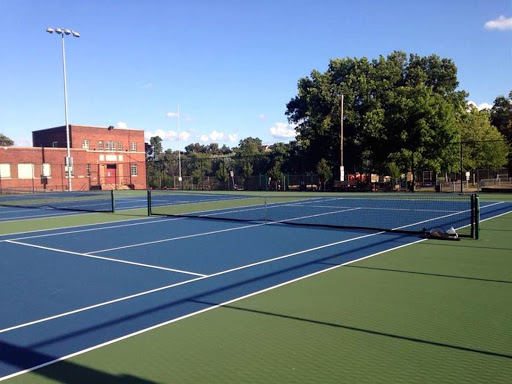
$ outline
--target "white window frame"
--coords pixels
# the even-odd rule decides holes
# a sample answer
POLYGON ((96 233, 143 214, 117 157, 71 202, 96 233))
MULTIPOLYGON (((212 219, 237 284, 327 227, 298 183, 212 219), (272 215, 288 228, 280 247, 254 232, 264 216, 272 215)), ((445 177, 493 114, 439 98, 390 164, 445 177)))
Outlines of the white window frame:
POLYGON ((11 164, 9 163, 0 163, 0 179, 10 179, 11 177, 11 164))
POLYGON ((99 140, 101 141, 98 141, 98 150, 103 150, 104 148, 103 141, 99 140))
POLYGON ((18 179, 24 179, 28 180, 30 179, 34 179, 34 164, 32 163, 18 163, 18 179), (30 173, 30 176, 27 175, 30 173))
POLYGON ((137 143, 135 142, 130 142, 130 151, 135 152, 137 151, 137 143))
POLYGON ((85 149, 89 149, 89 145, 90 143, 88 139, 83 139, 82 142, 82 148, 85 149))
POLYGON ((131 164, 130 167, 131 176, 138 176, 138 169, 137 164, 131 164))

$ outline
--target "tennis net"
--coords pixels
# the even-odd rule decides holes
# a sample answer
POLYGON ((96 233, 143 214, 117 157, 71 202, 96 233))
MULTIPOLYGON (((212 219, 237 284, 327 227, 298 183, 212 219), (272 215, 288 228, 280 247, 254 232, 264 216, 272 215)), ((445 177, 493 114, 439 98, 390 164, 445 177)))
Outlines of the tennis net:
POLYGON ((264 196, 241 194, 185 193, 170 191, 148 191, 148 214, 184 217, 195 217, 208 219, 273 223, 341 228, 364 229, 408 233, 425 233, 435 229, 444 229, 455 228, 461 237, 475 237, 478 218, 478 200, 477 195, 389 194, 320 196, 297 194, 292 195, 280 194, 264 196))
POLYGON ((69 192, 65 191, 61 192, 34 192, 12 189, 0 189, 0 206, 48 209, 66 210, 90 212, 114 212, 114 196, 113 191, 81 191, 69 192))

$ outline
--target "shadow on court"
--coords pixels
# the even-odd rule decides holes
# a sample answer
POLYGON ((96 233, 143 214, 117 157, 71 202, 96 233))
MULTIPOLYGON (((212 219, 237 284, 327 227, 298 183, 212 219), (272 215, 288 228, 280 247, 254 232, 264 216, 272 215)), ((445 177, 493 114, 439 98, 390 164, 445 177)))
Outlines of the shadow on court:
POLYGON ((469 243, 457 242, 455 246, 454 243, 449 243, 445 241, 437 240, 439 241, 432 241, 420 243, 419 242, 418 246, 423 246, 432 247, 430 246, 439 247, 448 247, 467 248, 473 250, 481 249, 484 250, 486 249, 491 250, 495 250, 512 251, 512 248, 494 247, 490 247, 480 246, 480 243, 476 242, 476 243, 467 242, 469 243))
POLYGON ((451 278, 476 281, 497 283, 512 284, 512 281, 503 280, 487 279, 482 278, 470 277, 451 275, 430 273, 414 271, 400 270, 393 269, 372 267, 353 265, 346 265, 345 268, 352 268, 372 270, 401 273, 430 276, 451 278))
MULTIPOLYGON (((100 322, 85 328, 36 342, 23 348, 0 341, 0 361, 23 370, 55 360, 54 356, 45 355, 35 352, 36 349, 71 339, 101 331, 112 335, 115 328, 135 321, 142 321, 141 327, 131 332, 146 328, 155 324, 148 324, 149 318, 164 314, 171 309, 175 310, 178 306, 194 304, 195 308, 190 313, 208 308, 262 289, 267 288, 306 275, 312 271, 306 267, 316 265, 315 271, 326 269, 321 266, 327 264, 329 260, 337 260, 335 266, 359 257, 361 252, 379 245, 390 243, 395 245, 399 242, 407 242, 408 235, 394 235, 382 241, 382 238, 356 246, 352 249, 333 253, 323 257, 318 257, 311 260, 299 262, 287 267, 279 267, 272 271, 265 270, 250 277, 237 277, 230 274, 228 281, 222 281, 228 275, 217 276, 221 281, 214 282, 217 286, 212 287, 211 278, 197 281, 181 291, 172 292, 176 299, 148 309, 131 313, 112 320, 100 322)), ((59 376, 55 378, 67 383, 81 382, 67 379, 79 375, 98 375, 98 380, 84 380, 83 383, 99 382, 118 383, 150 383, 146 381, 140 381, 136 378, 129 382, 127 377, 113 377, 102 372, 97 372, 86 367, 76 366, 66 360, 61 363, 44 368, 44 374, 59 376)), ((164 321, 172 320, 171 316, 164 321)), ((66 354, 74 352, 69 350, 66 354)))
MULTIPOLYGON (((75 384, 106 383, 111 384, 158 384, 155 382, 146 380, 130 375, 114 375, 74 363, 67 360, 62 360, 56 365, 52 365, 35 370, 31 373, 62 383, 75 384)), ((31 349, 20 347, 0 340, 0 360, 12 366, 18 367, 21 370, 26 369, 27 363, 31 366, 36 366, 47 362, 56 360, 56 357, 41 353, 31 349)))
MULTIPOLYGON (((232 305, 220 305, 220 307, 257 314, 261 315, 278 317, 284 319, 309 323, 317 325, 325 326, 364 333, 379 336, 387 337, 395 339, 418 343, 447 348, 461 351, 481 354, 491 356, 512 359, 512 355, 504 354, 490 351, 482 350, 438 342, 388 333, 362 328, 340 324, 333 323, 304 318, 271 312, 264 311, 245 308, 232 305)), ((199 302, 203 304, 214 305, 219 305, 218 303, 208 302, 199 302)))

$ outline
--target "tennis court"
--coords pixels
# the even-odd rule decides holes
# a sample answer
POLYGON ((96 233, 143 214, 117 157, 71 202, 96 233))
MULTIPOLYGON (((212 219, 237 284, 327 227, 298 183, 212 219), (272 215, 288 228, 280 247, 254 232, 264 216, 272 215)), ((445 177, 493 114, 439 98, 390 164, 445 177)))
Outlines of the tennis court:
MULTIPOLYGON (((411 208, 403 198, 397 205, 389 200, 341 199, 336 196, 323 196, 283 198, 263 204, 252 196, 201 194, 173 194, 171 209, 165 196, 155 194, 151 197, 155 216, 133 219, 119 218, 123 221, 69 226, 63 228, 5 234, 0 237, 2 284, 0 294, 3 312, 0 322, 0 379, 28 380, 27 372, 38 380, 59 378, 45 373, 59 366, 56 361, 99 351, 143 334, 154 332, 167 324, 171 326, 194 321, 195 317, 243 298, 309 276, 314 280, 318 273, 362 260, 394 250, 398 252, 408 245, 425 242, 420 234, 425 227, 448 226, 459 227, 472 216, 467 211, 468 202, 444 202, 433 209, 426 200, 414 199, 411 208), (393 231, 375 230, 385 225, 375 223, 381 217, 387 217, 385 224, 393 231), (371 226, 374 230, 339 228, 339 226, 371 226), (333 216, 350 218, 341 222, 319 219, 333 216), (406 233, 411 229, 419 233, 406 233)), ((480 215, 483 221, 512 212, 512 203, 487 201, 480 204, 480 215)), ((125 196, 115 201, 116 211, 148 207, 146 196, 125 196)), ((85 373, 114 383, 121 378, 90 368, 85 373)), ((1 216, 7 220, 28 220, 14 211, 27 208, 1 207, 14 212, 1 216)), ((479 241, 469 239, 451 243, 450 247, 478 245, 479 241)), ((511 359, 511 353, 496 353, 498 358, 511 359)), ((324 306, 336 306, 329 298, 325 298, 324 306)), ((496 284, 511 284, 504 276, 496 284)), ((373 280, 360 280, 360 285, 372 284, 373 280)), ((93 213, 99 217, 115 214, 93 213)))

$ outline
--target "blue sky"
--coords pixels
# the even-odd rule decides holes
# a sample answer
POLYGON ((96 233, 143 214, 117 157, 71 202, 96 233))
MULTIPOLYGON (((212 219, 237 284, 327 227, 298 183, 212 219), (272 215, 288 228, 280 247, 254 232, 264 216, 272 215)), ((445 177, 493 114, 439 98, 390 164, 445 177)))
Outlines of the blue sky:
POLYGON ((470 102, 492 104, 497 95, 507 95, 512 88, 512 0, 385 0, 344 1, 340 0, 192 0, 188 1, 120 0, 58 1, 52 0, 0 0, 1 35, 0 132, 12 138, 18 146, 31 146, 31 131, 64 124, 61 36, 45 33, 47 27, 70 28, 80 32, 81 38, 65 37, 70 124, 128 127, 163 136, 165 148, 177 148, 178 119, 182 147, 191 142, 218 143, 236 147, 239 140, 249 136, 261 138, 264 143, 290 140, 294 134, 285 117, 286 103, 297 94, 297 79, 308 76, 313 69, 325 71, 330 59, 345 57, 367 57, 371 59, 397 50, 424 55, 434 54, 452 59, 457 66, 460 88, 468 92, 470 102), (177 118, 178 104, 181 116, 177 118))

